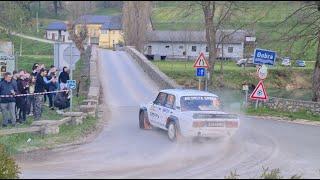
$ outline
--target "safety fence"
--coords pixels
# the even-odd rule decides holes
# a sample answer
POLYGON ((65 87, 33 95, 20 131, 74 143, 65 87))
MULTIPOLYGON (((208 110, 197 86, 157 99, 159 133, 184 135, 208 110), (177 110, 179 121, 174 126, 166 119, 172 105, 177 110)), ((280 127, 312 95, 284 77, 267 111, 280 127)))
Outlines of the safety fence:
POLYGON ((68 92, 71 90, 59 90, 55 91, 45 92, 37 93, 33 93, 23 94, 7 95, 0 95, 0 98, 15 97, 31 96, 37 95, 41 95, 50 94, 64 92, 68 92))

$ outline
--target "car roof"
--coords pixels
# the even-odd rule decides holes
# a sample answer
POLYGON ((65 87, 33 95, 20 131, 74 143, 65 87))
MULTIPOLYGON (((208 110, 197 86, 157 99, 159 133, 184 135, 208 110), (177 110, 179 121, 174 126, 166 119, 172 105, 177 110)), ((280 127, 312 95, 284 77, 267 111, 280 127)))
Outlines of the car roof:
POLYGON ((218 96, 214 94, 209 92, 203 91, 192 89, 167 89, 159 91, 162 92, 174 95, 178 97, 185 96, 214 96, 218 97, 218 96))

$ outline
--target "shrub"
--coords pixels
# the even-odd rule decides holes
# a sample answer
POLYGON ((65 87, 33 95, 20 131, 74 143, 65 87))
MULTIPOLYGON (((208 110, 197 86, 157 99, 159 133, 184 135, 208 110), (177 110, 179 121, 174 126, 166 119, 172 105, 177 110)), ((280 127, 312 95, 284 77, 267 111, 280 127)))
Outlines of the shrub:
POLYGON ((6 151, 3 145, 0 144, 0 179, 18 179, 19 177, 20 171, 18 166, 13 158, 9 156, 9 155, 6 151))

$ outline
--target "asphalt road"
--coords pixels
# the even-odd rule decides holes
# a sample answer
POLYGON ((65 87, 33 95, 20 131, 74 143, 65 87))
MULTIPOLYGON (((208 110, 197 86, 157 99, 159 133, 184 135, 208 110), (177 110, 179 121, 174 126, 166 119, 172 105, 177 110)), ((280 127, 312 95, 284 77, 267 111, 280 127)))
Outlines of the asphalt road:
POLYGON ((258 177, 262 171, 262 167, 279 168, 284 178, 294 174, 300 174, 305 178, 320 178, 320 127, 286 123, 269 120, 252 119, 243 117, 241 121, 241 127, 232 139, 218 139, 200 143, 200 142, 187 141, 176 144, 169 141, 165 132, 158 130, 140 130, 138 126, 138 116, 139 104, 153 100, 158 91, 157 87, 144 73, 125 52, 119 51, 101 50, 99 54, 100 58, 100 72, 106 105, 106 111, 103 117, 107 120, 104 129, 95 140, 88 144, 66 148, 53 150, 40 154, 32 154, 20 160, 19 164, 22 168, 22 178, 223 178, 235 169, 242 179, 258 177))

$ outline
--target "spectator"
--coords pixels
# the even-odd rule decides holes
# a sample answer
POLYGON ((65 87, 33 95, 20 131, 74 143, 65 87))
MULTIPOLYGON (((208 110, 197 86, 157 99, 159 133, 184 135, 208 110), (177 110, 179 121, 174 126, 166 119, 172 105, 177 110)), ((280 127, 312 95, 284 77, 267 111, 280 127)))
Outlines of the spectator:
MULTIPOLYGON (((27 105, 27 97, 25 96, 19 96, 17 97, 16 98, 16 103, 18 110, 19 118, 19 122, 22 123, 26 121, 27 105)), ((26 80, 26 75, 24 71, 20 71, 20 74, 18 79, 17 80, 18 94, 28 94, 29 85, 27 84, 25 78, 26 80)))
MULTIPOLYGON (((34 115, 35 103, 35 96, 33 95, 31 96, 27 96, 28 102, 27 104, 29 104, 27 111, 27 114, 31 115, 31 111, 34 115)), ((35 76, 31 76, 29 80, 29 93, 32 94, 35 92, 35 88, 36 78, 35 76)))
POLYGON ((67 80, 71 79, 69 77, 68 69, 65 65, 65 67, 63 67, 63 71, 60 73, 59 77, 59 81, 60 89, 64 89, 67 88, 67 80))
MULTIPOLYGON (((47 83, 45 82, 44 77, 48 74, 46 73, 48 72, 43 69, 42 68, 36 78, 35 89, 35 93, 43 93, 45 92, 47 87, 47 83)), ((34 117, 35 121, 36 121, 40 120, 42 113, 43 99, 44 96, 42 95, 35 95, 35 102, 34 117)), ((50 81, 47 82, 51 82, 51 79, 50 81)))
MULTIPOLYGON (((14 126, 16 125, 15 106, 15 98, 13 97, 2 97, 0 101, 0 106, 2 111, 3 119, 2 126, 5 127, 8 125, 9 121, 11 121, 14 126)), ((0 84, 0 95, 15 95, 16 93, 15 89, 14 91, 14 86, 11 73, 7 72, 5 73, 4 74, 4 79, 0 84)))
MULTIPOLYGON (((70 97, 68 96, 68 92, 58 92, 60 93, 56 93, 58 94, 56 95, 54 103, 55 107, 59 108, 59 110, 65 109, 70 107, 70 97)), ((62 89, 65 90, 67 90, 67 88, 62 89)))
MULTIPOLYGON (((44 78, 45 81, 48 86, 47 89, 48 92, 50 92, 54 91, 58 89, 58 84, 57 79, 55 73, 55 69, 54 67, 50 69, 48 75, 45 77, 44 78)), ((49 93, 47 94, 49 101, 49 108, 52 110, 54 110, 53 102, 54 96, 55 98, 55 93, 49 93)))
MULTIPOLYGON (((17 93, 18 93, 17 82, 18 77, 19 79, 20 74, 15 70, 13 71, 12 82, 14 87, 14 91, 17 93)), ((16 104, 15 108, 15 112, 17 118, 18 116, 18 108, 16 104)))
POLYGON ((32 68, 32 76, 36 76, 39 71, 39 67, 38 69, 39 65, 38 63, 34 63, 33 67, 32 68))

